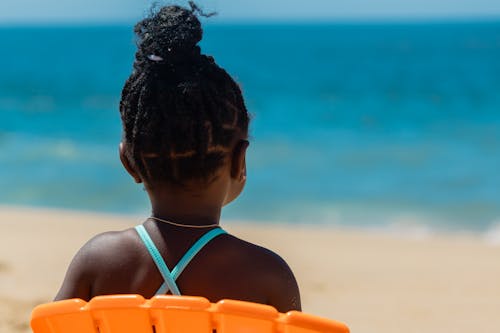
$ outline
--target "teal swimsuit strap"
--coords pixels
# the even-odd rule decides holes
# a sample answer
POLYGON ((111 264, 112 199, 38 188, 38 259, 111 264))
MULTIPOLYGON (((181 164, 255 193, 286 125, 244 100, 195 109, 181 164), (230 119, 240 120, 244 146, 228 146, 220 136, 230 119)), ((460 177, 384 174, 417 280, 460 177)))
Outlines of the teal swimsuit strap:
POLYGON ((173 295, 180 295, 180 292, 165 262, 162 257, 143 225, 139 225, 135 227, 140 237, 154 261, 162 276, 169 289, 171 290, 173 295))
POLYGON ((135 227, 149 252, 153 258, 165 281, 160 287, 156 294, 164 294, 170 290, 171 290, 173 295, 181 295, 175 281, 180 275, 189 263, 204 246, 216 237, 222 234, 226 234, 227 232, 220 228, 213 229, 198 239, 191 247, 172 270, 172 272, 170 272, 159 252, 152 241, 144 227, 141 225, 135 227), (142 237, 144 233, 148 237, 142 237), (158 263, 155 257, 159 258, 158 263))
MULTIPOLYGON (((228 233, 219 227, 208 232, 197 240, 181 259, 173 269, 171 273, 173 279, 176 280, 180 275, 189 263, 203 247, 213 239, 218 236, 222 234, 228 233)), ((166 279, 157 292, 157 294, 165 294, 170 288, 166 279)))

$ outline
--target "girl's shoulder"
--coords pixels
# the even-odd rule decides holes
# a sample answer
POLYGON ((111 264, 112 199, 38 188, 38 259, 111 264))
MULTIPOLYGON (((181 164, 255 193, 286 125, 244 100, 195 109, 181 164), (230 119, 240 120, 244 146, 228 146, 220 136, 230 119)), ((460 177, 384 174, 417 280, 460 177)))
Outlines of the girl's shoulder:
POLYGON ((121 231, 106 232, 96 235, 80 248, 74 257, 67 271, 63 284, 56 297, 56 300, 72 298, 80 298, 85 300, 89 300, 98 277, 106 277, 131 268, 136 258, 135 249, 138 245, 133 234, 133 228, 121 231))
POLYGON ((226 260, 231 259, 237 260, 240 262, 251 262, 258 266, 270 266, 274 268, 288 268, 287 264, 283 258, 273 251, 264 247, 244 240, 230 234, 221 241, 221 246, 225 247, 226 260))
POLYGON ((96 276, 100 276, 104 272, 110 273, 117 269, 122 269, 132 265, 137 259, 137 248, 141 245, 138 241, 133 228, 120 231, 111 231, 102 233, 95 236, 85 243, 75 256, 71 265, 76 267, 82 276, 88 277, 90 279, 95 279, 96 276))
POLYGON ((253 290, 264 290, 266 295, 266 300, 261 301, 274 306, 279 310, 283 312, 294 309, 299 311, 300 307, 300 299, 298 286, 294 274, 285 260, 279 255, 273 251, 264 247, 246 241, 232 235, 227 235, 221 238, 218 243, 213 245, 219 247, 218 251, 209 252, 212 258, 209 258, 211 267, 220 267, 227 277, 227 284, 238 285, 244 290, 249 288, 253 290), (227 273, 230 266, 231 272, 227 273))
POLYGON ((136 231, 132 228, 121 230, 122 231, 110 231, 98 234, 92 238, 81 248, 76 257, 83 256, 91 267, 88 267, 89 270, 99 270, 100 266, 104 266, 107 270, 115 265, 115 261, 117 265, 122 266, 128 262, 133 260, 139 255, 137 250, 141 245, 136 233, 136 231))

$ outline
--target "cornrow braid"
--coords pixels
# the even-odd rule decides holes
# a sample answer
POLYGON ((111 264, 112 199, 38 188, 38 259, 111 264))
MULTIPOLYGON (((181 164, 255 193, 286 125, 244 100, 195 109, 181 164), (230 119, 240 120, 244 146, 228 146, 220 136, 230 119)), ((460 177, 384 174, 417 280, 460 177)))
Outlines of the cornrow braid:
POLYGON ((120 112, 123 125, 124 139, 127 144, 127 156, 144 178, 150 181, 181 184, 191 179, 208 180, 222 164, 237 140, 247 135, 249 119, 240 88, 227 72, 216 64, 213 57, 202 54, 198 44, 202 37, 202 28, 196 14, 204 15, 195 4, 190 2, 191 9, 175 6, 165 6, 136 24, 134 30, 137 36, 137 49, 132 73, 124 84, 120 104, 120 112))

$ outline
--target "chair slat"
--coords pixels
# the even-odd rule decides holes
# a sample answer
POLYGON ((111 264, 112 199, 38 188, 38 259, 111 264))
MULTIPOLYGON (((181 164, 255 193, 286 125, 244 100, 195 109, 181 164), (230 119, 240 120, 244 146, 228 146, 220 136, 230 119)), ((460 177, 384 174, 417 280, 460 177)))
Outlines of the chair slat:
POLYGON ((202 297, 176 296, 156 296, 149 301, 150 313, 156 333, 212 333, 213 327, 210 313, 208 310, 212 304, 206 299, 202 297))
POLYGON ((87 307, 91 314, 99 329, 99 333, 123 333, 127 332, 140 333, 153 333, 153 327, 149 313, 149 308, 145 305, 146 301, 142 296, 136 295, 117 295, 115 296, 102 296, 96 297, 89 302, 87 307))
POLYGON ((349 333, 348 327, 342 323, 337 321, 327 319, 296 311, 291 311, 282 315, 278 321, 283 324, 283 333, 315 333, 319 332, 326 333, 349 333))
POLYGON ((38 306, 33 310, 31 324, 33 332, 48 333, 98 333, 95 324, 89 311, 85 309, 87 303, 79 298, 50 303, 38 306))
POLYGON ((217 333, 232 333, 236 332, 247 333, 274 333, 276 326, 276 320, 279 316, 279 314, 275 308, 260 304, 231 300, 223 300, 216 304, 213 310, 216 315, 217 333))

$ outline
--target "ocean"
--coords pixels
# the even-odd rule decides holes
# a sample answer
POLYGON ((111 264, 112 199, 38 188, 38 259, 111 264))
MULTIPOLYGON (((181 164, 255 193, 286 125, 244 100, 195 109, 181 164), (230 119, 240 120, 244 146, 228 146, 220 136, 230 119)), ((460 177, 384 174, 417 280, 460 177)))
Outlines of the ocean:
MULTIPOLYGON (((377 228, 396 227, 410 230, 485 231, 500 226, 500 21, 494 22, 311 24, 207 24, 201 46, 204 53, 212 55, 241 85, 252 118, 247 187, 240 198, 224 210, 223 218, 230 219, 377 228)), ((42 206, 147 216, 149 209, 147 198, 141 186, 133 183, 120 164, 117 152, 121 128, 118 107, 121 88, 131 69, 135 47, 132 25, 116 26, 60 26, 0 27, 0 204, 42 206)))

